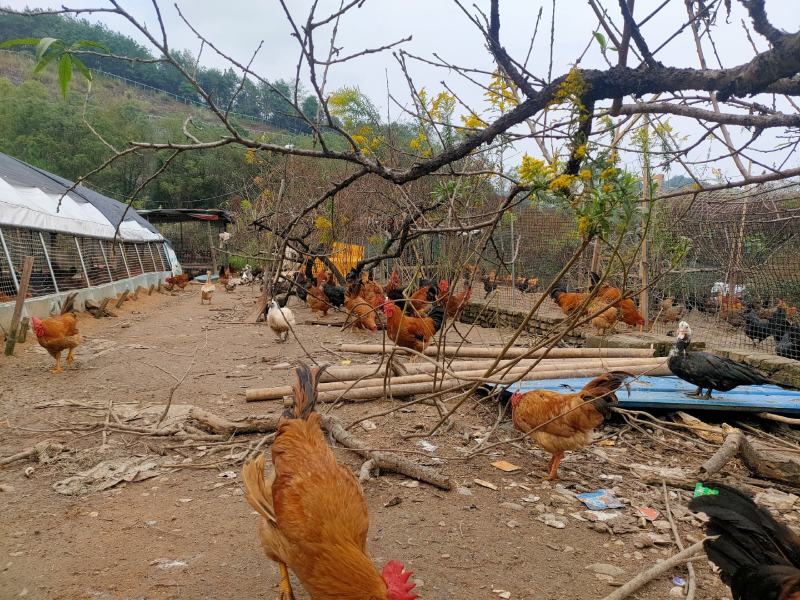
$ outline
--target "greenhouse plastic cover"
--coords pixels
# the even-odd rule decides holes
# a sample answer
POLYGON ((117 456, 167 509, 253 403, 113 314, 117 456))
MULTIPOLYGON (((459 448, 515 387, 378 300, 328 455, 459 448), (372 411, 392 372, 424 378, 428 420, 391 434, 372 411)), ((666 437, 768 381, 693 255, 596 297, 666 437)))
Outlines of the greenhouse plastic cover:
MULTIPOLYGON (((0 225, 28 228, 110 239, 114 239, 116 226, 127 207, 122 203, 80 185, 61 200, 62 193, 71 186, 72 182, 0 153, 0 225)), ((154 227, 132 209, 127 212, 119 230, 119 237, 124 241, 159 241, 164 239, 154 227)))

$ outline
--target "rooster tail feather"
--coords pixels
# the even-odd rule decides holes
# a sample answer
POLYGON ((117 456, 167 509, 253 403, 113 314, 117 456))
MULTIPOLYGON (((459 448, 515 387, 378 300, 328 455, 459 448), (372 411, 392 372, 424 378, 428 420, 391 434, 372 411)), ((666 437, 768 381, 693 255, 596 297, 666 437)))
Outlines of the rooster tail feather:
MULTIPOLYGON (((776 521, 767 510, 756 505, 750 497, 737 489, 720 483, 706 483, 707 487, 718 490, 717 495, 704 495, 692 499, 689 506, 692 511, 705 513, 709 518, 707 532, 709 536, 720 536, 704 543, 708 558, 720 568, 722 581, 735 588, 741 585, 749 586, 746 582, 754 571, 763 571, 767 567, 800 567, 800 538, 784 525, 776 521)), ((780 576, 780 568, 773 575, 780 576)))
POLYGON ((69 312, 74 312, 74 303, 77 296, 77 292, 70 292, 66 297, 63 302, 61 309, 60 314, 65 314, 69 312))
POLYGON ((617 402, 614 392, 625 383, 626 379, 633 375, 622 371, 612 371, 597 377, 588 383, 584 387, 581 392, 581 397, 585 400, 590 400, 594 406, 604 417, 608 417, 611 412, 611 406, 617 402))
POLYGON ((313 411, 317 400, 317 390, 318 384, 325 367, 320 367, 313 369, 304 364, 300 364, 296 369, 296 380, 293 386, 294 398, 293 407, 283 415, 286 417, 306 420, 313 411))
POLYGON ((245 464, 242 469, 242 478, 245 490, 245 497, 249 505, 264 518, 274 523, 276 522, 274 511, 271 499, 272 495, 270 490, 264 477, 264 470, 266 459, 265 453, 261 453, 259 456, 245 464))
POLYGON ((432 320, 434 327, 434 333, 438 332, 440 329, 444 320, 445 313, 444 308, 439 304, 435 304, 428 315, 428 317, 432 320))

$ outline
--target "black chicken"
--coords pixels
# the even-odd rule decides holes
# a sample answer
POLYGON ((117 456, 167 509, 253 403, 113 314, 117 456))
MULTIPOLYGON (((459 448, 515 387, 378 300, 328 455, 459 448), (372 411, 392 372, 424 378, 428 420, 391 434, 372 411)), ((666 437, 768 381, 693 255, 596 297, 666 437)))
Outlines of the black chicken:
POLYGON ((750 303, 745 314, 745 326, 744 331, 747 336, 754 344, 759 344, 772 335, 769 319, 759 318, 754 306, 750 303))
POLYGON ((490 293, 497 289, 498 285, 496 278, 490 278, 488 274, 481 278, 485 292, 484 299, 488 297, 490 293))
POLYGON ((788 321, 785 309, 780 303, 768 320, 770 334, 775 338, 776 342, 782 339, 785 334, 791 329, 791 323, 788 321))
POLYGON ((679 324, 677 332, 677 340, 674 348, 670 352, 667 364, 674 375, 698 387, 695 393, 689 395, 699 397, 704 389, 708 390, 703 399, 710 399, 713 390, 724 391, 729 391, 741 385, 755 385, 772 384, 787 389, 797 389, 792 386, 776 382, 766 377, 750 366, 704 352, 692 351, 688 349, 691 342, 691 329, 687 322, 683 321, 679 324))
POLYGON ((776 354, 781 357, 797 360, 800 360, 800 326, 796 326, 792 325, 783 336, 776 344, 776 354))
POLYGON ((786 526, 778 521, 765 509, 757 506, 749 496, 734 488, 718 483, 710 483, 706 489, 708 493, 693 498, 688 506, 692 511, 705 513, 709 517, 707 535, 720 537, 705 542, 704 547, 708 558, 719 567, 721 579, 730 587, 734 600, 800 600, 800 538, 786 526))

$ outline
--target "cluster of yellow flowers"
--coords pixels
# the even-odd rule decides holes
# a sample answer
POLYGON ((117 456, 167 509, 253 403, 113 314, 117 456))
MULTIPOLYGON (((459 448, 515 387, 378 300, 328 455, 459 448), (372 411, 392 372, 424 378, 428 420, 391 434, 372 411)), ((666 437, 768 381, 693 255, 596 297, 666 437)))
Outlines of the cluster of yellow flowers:
POLYGON ((569 100, 575 103, 579 109, 583 109, 580 99, 586 90, 586 85, 578 69, 574 66, 570 71, 565 79, 556 91, 553 98, 551 105, 557 105, 569 100))
POLYGON ((523 156, 521 164, 518 170, 520 178, 524 183, 531 183, 540 178, 549 176, 552 172, 552 168, 543 161, 534 158, 526 153, 523 156))
POLYGON ((576 177, 566 174, 561 174, 550 181, 548 185, 549 190, 556 192, 565 192, 569 190, 576 177))
POLYGON ((464 127, 472 129, 484 129, 487 125, 483 120, 478 117, 474 112, 470 112, 468 116, 461 115, 460 118, 464 126, 464 127))
POLYGON ((508 80, 498 69, 493 76, 484 95, 492 106, 502 114, 506 112, 511 108, 516 107, 519 103, 517 98, 514 84, 508 80))

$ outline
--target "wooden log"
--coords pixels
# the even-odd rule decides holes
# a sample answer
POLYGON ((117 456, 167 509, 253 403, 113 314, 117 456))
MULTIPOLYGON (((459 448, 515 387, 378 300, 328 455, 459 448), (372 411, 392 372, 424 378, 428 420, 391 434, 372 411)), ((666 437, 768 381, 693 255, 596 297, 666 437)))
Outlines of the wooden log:
MULTIPOLYGON (((551 358, 613 358, 652 357, 655 351, 651 349, 629 348, 554 348, 546 355, 551 358)), ((502 347, 456 346, 446 346, 442 349, 445 356, 449 356, 477 358, 495 358, 501 355, 502 347)), ((388 353, 395 349, 394 345, 368 344, 342 344, 340 350, 344 352, 367 354, 373 354, 388 353)), ((515 358, 523 356, 530 358, 536 358, 544 355, 544 349, 533 351, 529 348, 517 347, 511 347, 503 356, 509 358, 515 358)), ((429 356, 437 356, 438 347, 431 346, 426 349, 425 354, 429 356)), ((397 347, 396 352, 409 353, 405 348, 397 347)))
MULTIPOLYGON (((521 365, 510 368, 496 370, 493 379, 500 375, 516 375, 521 376, 530 370, 532 374, 545 371, 557 371, 563 373, 570 373, 575 369, 584 370, 593 369, 599 373, 610 368, 621 370, 634 366, 646 366, 657 367, 663 363, 663 359, 657 358, 629 359, 624 363, 610 367, 605 361, 595 360, 587 360, 566 364, 551 364, 557 361, 544 361, 531 370, 531 365, 521 365)), ((352 388, 383 387, 385 383, 393 388, 399 385, 434 381, 434 375, 437 380, 447 380, 455 378, 450 374, 440 372, 434 374, 432 369, 428 372, 423 372, 400 376, 390 376, 384 380, 384 376, 342 380, 320 383, 318 387, 320 392, 352 388)), ((245 392, 247 401, 279 399, 292 393, 292 386, 277 386, 279 387, 249 389, 245 392)), ((453 370, 458 379, 474 381, 484 377, 487 368, 468 370, 453 370)))
POLYGON ((723 443, 717 451, 705 462, 699 468, 701 474, 707 477, 717 473, 733 458, 739 453, 739 450, 745 440, 744 434, 738 429, 733 429, 727 434, 723 443))
POLYGON ((21 343, 25 343, 26 341, 30 323, 30 318, 26 316, 21 319, 21 320, 17 337, 17 342, 21 343))
POLYGON ((215 433, 225 436, 229 436, 238 433, 268 433, 277 430, 279 417, 269 417, 249 416, 233 421, 220 417, 201 408, 197 407, 193 407, 188 414, 188 418, 192 421, 201 429, 208 432, 215 433))
POLYGON ((771 481, 782 482, 794 486, 800 485, 800 461, 797 454, 790 449, 783 452, 780 448, 769 447, 769 449, 761 447, 760 443, 753 438, 752 442, 745 437, 740 449, 739 455, 747 468, 760 479, 767 479, 771 481))
POLYGON ((428 467, 423 466, 396 455, 385 452, 369 450, 365 444, 347 431, 341 422, 333 416, 323 414, 322 423, 325 428, 339 443, 363 457, 372 461, 375 466, 384 471, 389 471, 401 474, 430 484, 444 490, 449 490, 453 488, 453 483, 450 478, 428 467))
POLYGON ((126 301, 130 293, 130 289, 125 289, 117 300, 115 306, 117 309, 121 308, 122 304, 126 301))
MULTIPOLYGON (((320 390, 318 397, 319 402, 349 401, 354 402, 368 401, 385 397, 386 390, 382 384, 377 386, 355 387, 345 392, 344 389, 320 390)), ((557 379, 565 378, 566 374, 570 377, 587 377, 596 376, 608 370, 607 368, 595 368, 577 369, 573 367, 568 371, 561 370, 533 371, 525 377, 526 381, 557 379)), ((435 389, 433 380, 424 382, 397 384, 392 384, 391 393, 393 397, 400 398, 420 394, 432 393, 435 389)), ((631 365, 623 369, 633 375, 646 374, 654 376, 663 376, 671 374, 666 365, 631 365)), ((435 382, 436 390, 443 391, 467 387, 473 384, 475 380, 462 380, 449 377, 444 380, 435 382)), ((492 380, 497 383, 508 384, 518 381, 522 373, 518 372, 501 377, 496 377, 492 380)), ((261 401, 260 395, 265 393, 261 390, 248 390, 245 397, 248 402, 261 401)))
POLYGON ((763 419, 777 422, 792 425, 800 425, 800 419, 796 418, 793 418, 775 414, 761 412, 763 413, 757 413, 757 416, 763 419))
POLYGON ((5 355, 9 356, 13 355, 15 345, 17 337, 17 332, 28 289, 33 266, 33 256, 25 256, 23 263, 23 270, 13 314, 5 345, 5 355))

